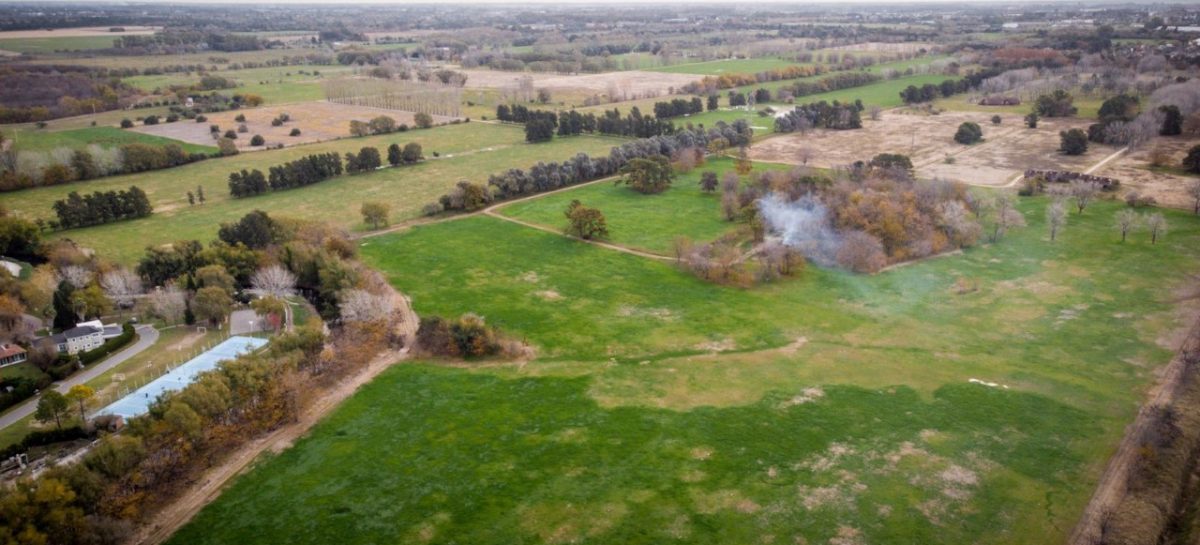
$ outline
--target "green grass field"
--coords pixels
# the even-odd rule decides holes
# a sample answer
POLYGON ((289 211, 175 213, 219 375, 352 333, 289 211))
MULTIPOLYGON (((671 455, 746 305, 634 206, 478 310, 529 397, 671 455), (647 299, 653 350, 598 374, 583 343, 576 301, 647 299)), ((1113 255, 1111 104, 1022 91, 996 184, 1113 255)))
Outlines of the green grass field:
MULTIPOLYGON (((521 202, 500 209, 502 214, 528 222, 555 228, 565 228, 564 211, 571 200, 578 199, 585 205, 597 208, 604 212, 610 233, 610 241, 664 255, 671 255, 674 233, 686 233, 700 241, 710 241, 736 228, 738 224, 727 222, 719 214, 720 191, 709 194, 702 192, 698 184, 702 171, 714 171, 720 177, 734 168, 733 159, 715 159, 687 174, 679 176, 667 192, 657 195, 645 195, 611 182, 596 183, 579 189, 521 202), (658 214, 663 208, 671 210, 672 214, 658 214)), ((760 169, 789 168, 784 165, 761 163, 760 169)))
MULTIPOLYGON (((139 143, 159 146, 169 144, 176 144, 189 153, 215 154, 218 149, 212 146, 204 146, 183 142, 176 140, 108 126, 98 126, 75 129, 59 130, 39 129, 26 127, 0 130, 6 138, 13 139, 17 150, 38 151, 47 151, 61 147, 81 149, 91 144, 95 144, 105 147, 116 147, 130 143, 139 143)), ((190 121, 181 119, 181 123, 190 121)))
POLYGON ((707 75, 719 75, 729 73, 751 74, 764 71, 798 65, 796 62, 775 58, 755 58, 751 59, 727 59, 699 62, 689 62, 667 66, 644 68, 648 71, 671 73, 707 75))
POLYGON ((111 36, 69 36, 38 38, 12 38, 0 39, 0 50, 13 51, 21 53, 28 53, 38 55, 49 55, 58 52, 83 51, 87 50, 112 48, 115 40, 119 35, 111 36))
POLYGON ((67 237, 121 263, 136 262, 147 245, 167 243, 182 239, 213 240, 220 222, 233 221, 258 208, 274 215, 332 222, 347 229, 363 229, 359 209, 363 201, 376 200, 391 204, 393 220, 416 217, 423 207, 464 179, 484 183, 489 175, 511 167, 526 168, 539 161, 562 161, 579 152, 602 155, 621 140, 603 137, 558 138, 549 143, 533 145, 524 143, 524 132, 519 126, 472 123, 358 139, 347 139, 208 160, 172 169, 15 192, 4 196, 8 208, 28 217, 52 218, 52 203, 72 191, 100 191, 136 185, 146 191, 156 211, 151 217, 47 235, 67 237), (235 200, 228 195, 227 178, 231 171, 253 168, 262 169, 313 153, 356 151, 365 145, 383 149, 391 143, 401 143, 420 142, 428 160, 416 165, 354 176, 345 176, 298 189, 235 200), (203 185, 208 202, 204 205, 188 206, 185 193, 203 185), (439 152, 443 158, 433 158, 433 152, 439 152))
MULTIPOLYGON (((290 66, 214 71, 209 74, 228 78, 238 83, 238 87, 219 91, 225 93, 258 94, 269 104, 324 100, 324 95, 320 83, 320 79, 352 73, 352 68, 341 66, 301 65, 290 65, 290 66), (300 71, 308 72, 301 75, 300 71), (314 71, 320 75, 313 75, 314 71)), ((191 85, 200 83, 200 75, 196 74, 171 73, 162 75, 140 76, 125 78, 126 83, 147 91, 167 88, 172 85, 191 85)))
MULTIPOLYGON (((367 386, 290 450, 261 461, 172 539, 171 543, 521 543, 663 543, 824 542, 851 534, 865 543, 1006 543, 1063 541, 1146 386, 1172 354, 1158 339, 1182 324, 1170 294, 1200 262, 1200 220, 1168 211, 1173 232, 1157 246, 1140 235, 1123 245, 1110 225, 1119 203, 1099 202, 1071 220, 1057 242, 1049 243, 1043 224, 1044 198, 1019 203, 1031 225, 996 243, 866 277, 810 267, 803 277, 747 290, 709 285, 666 265, 486 217, 467 218, 368 240, 361 249, 366 260, 389 275, 421 314, 477 312, 502 329, 537 346, 539 358, 523 365, 452 367, 424 364, 400 365, 367 386), (977 292, 955 292, 959 278, 979 284, 977 292)), ((684 218, 697 213, 668 193, 658 208, 642 207, 644 229, 662 228, 665 215, 676 235, 705 230, 684 218)))
MULTIPOLYGON (((949 111, 974 111, 1017 114, 1026 114, 1032 111, 1033 105, 1029 103, 1011 106, 981 106, 969 101, 967 95, 956 95, 951 97, 938 99, 933 102, 934 107, 949 111)), ((1082 97, 1077 95, 1074 100, 1074 105, 1078 109, 1077 117, 1088 119, 1097 119, 1099 110, 1104 101, 1104 97, 1082 97)))

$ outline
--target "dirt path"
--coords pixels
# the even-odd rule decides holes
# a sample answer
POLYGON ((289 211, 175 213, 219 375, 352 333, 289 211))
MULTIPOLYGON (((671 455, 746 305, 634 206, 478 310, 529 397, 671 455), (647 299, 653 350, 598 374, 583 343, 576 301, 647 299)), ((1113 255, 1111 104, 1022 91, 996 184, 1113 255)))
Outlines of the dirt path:
POLYGON ((406 335, 405 349, 378 354, 362 371, 344 379, 334 387, 321 393, 313 403, 303 410, 296 421, 246 444, 206 471, 188 491, 157 513, 131 537, 128 543, 142 545, 155 545, 164 542, 205 506, 219 496, 227 483, 247 469, 265 451, 280 452, 286 449, 361 387, 391 366, 406 360, 420 318, 413 312, 407 297, 396 292, 397 308, 403 316, 398 325, 406 335))
POLYGON ((544 226, 501 215, 489 209, 484 211, 485 215, 541 231, 561 236, 585 243, 636 256, 657 260, 674 262, 676 260, 670 257, 651 253, 615 244, 594 240, 584 239, 566 234, 558 230, 544 226))
POLYGON ((1158 381, 1147 394, 1147 399, 1140 409, 1135 419, 1127 428, 1120 444, 1108 463, 1089 502, 1069 538, 1068 545, 1093 545, 1100 542, 1102 526, 1105 516, 1119 505, 1125 494, 1129 475, 1139 455, 1140 448, 1139 440, 1153 423, 1150 408, 1168 405, 1174 400, 1182 379, 1185 363, 1184 351, 1188 343, 1200 343, 1200 325, 1192 333, 1166 367, 1162 371, 1158 381))

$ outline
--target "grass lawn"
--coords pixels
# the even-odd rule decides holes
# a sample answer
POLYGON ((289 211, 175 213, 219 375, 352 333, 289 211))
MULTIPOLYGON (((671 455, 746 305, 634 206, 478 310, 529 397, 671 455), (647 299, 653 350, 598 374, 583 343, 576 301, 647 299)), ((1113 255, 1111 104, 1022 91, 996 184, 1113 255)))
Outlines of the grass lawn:
POLYGON ((706 75, 718 75, 730 73, 750 74, 797 65, 797 62, 776 58, 754 58, 752 59, 726 59, 698 62, 689 62, 667 66, 644 68, 648 71, 670 73, 706 75))
MULTIPOLYGON (((292 65, 288 66, 234 70, 220 70, 207 73, 236 81, 239 87, 218 91, 226 94, 235 93, 256 94, 264 98, 266 104, 275 104, 321 100, 325 98, 319 82, 325 78, 350 74, 354 69, 339 66, 303 65, 292 65), (300 71, 308 72, 301 75, 300 71)), ((161 75, 126 77, 125 82, 136 87, 149 91, 166 88, 172 85, 190 85, 199 83, 201 75, 194 73, 173 73, 161 75)))
POLYGON ((604 154, 620 140, 604 137, 559 138, 547 144, 526 145, 522 127, 480 123, 471 123, 358 139, 346 139, 207 160, 177 168, 16 192, 5 195, 7 208, 27 217, 52 218, 52 203, 72 191, 100 191, 136 185, 146 191, 156 211, 148 218, 62 232, 58 234, 95 249, 107 257, 123 263, 135 263, 147 246, 191 238, 206 242, 214 238, 220 222, 234 221, 256 208, 281 216, 330 221, 349 229, 363 228, 359 209, 363 201, 376 200, 391 204, 393 221, 419 216, 421 207, 433 201, 462 179, 484 183, 489 175, 510 168, 527 168, 539 161, 562 161, 581 151, 595 155, 604 154), (354 176, 345 176, 306 187, 236 200, 228 195, 227 178, 231 171, 254 168, 266 171, 268 167, 310 154, 334 151, 341 153, 372 145, 382 150, 392 143, 419 142, 428 160, 420 164, 354 176), (208 201, 205 205, 188 206, 185 194, 202 185, 208 201), (442 158, 433 158, 433 152, 439 152, 442 158))
MULTIPOLYGON (((669 190, 659 195, 643 195, 623 186, 602 182, 571 191, 563 192, 536 199, 519 202, 501 209, 502 214, 526 221, 554 228, 564 228, 566 223, 563 213, 569 203, 575 199, 604 212, 610 233, 610 241, 664 255, 671 255, 673 240, 677 233, 687 233, 700 241, 710 241, 734 229, 740 225, 725 221, 720 214, 720 190, 710 194, 702 192, 698 183, 703 171, 715 171, 719 178, 735 167, 732 159, 715 159, 687 174, 679 175, 669 190), (664 209, 670 210, 671 214, 658 213, 664 209)), ((759 169, 785 169, 791 167, 770 163, 758 163, 759 169)))
POLYGON ((41 55, 46 55, 62 51, 70 51, 112 48, 115 40, 121 35, 115 34, 111 36, 69 36, 38 38, 14 38, 0 39, 0 50, 11 51, 41 55))
MULTIPOLYGON (((8 138, 14 138, 16 150, 47 151, 61 147, 81 149, 91 144, 97 144, 104 147, 116 147, 130 143, 140 143, 159 146, 167 144, 177 144, 190 153, 199 153, 212 154, 217 152, 217 147, 197 145, 163 137, 155 136, 108 126, 98 126, 85 128, 62 130, 53 130, 30 128, 0 130, 8 138)), ((192 122, 188 120, 180 120, 179 123, 192 122)))
MULTIPOLYGON (((1047 241, 1041 197, 1018 204, 1031 225, 994 244, 865 277, 811 266, 802 277, 747 290, 707 285, 663 263, 611 251, 491 218, 475 217, 422 227, 364 242, 363 257, 386 273, 424 315, 472 312, 538 348, 539 358, 521 365, 450 367, 422 364, 399 365, 368 385, 293 448, 262 460, 172 539, 172 543, 371 543, 423 541, 437 543, 748 543, 769 535, 776 542, 822 543, 852 534, 865 543, 1006 543, 1063 541, 1145 389, 1173 351, 1157 341, 1185 322, 1173 307, 1172 292, 1200 262, 1200 220, 1167 210, 1173 232, 1155 246, 1141 234, 1123 245, 1110 225, 1120 203, 1100 202, 1075 215, 1056 243, 1047 241), (961 278, 979 287, 962 294, 953 288, 961 278)), ((645 210, 644 229, 668 225, 673 234, 694 234, 693 209, 664 206, 645 210)))

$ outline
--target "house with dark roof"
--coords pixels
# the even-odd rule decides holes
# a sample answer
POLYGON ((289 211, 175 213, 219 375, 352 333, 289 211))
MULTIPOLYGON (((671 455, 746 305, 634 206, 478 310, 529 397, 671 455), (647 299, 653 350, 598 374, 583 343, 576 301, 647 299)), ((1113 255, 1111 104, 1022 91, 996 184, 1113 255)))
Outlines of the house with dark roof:
POLYGON ((72 355, 100 347, 104 343, 103 328, 90 325, 78 325, 50 337, 59 352, 72 355))
POLYGON ((0 367, 4 367, 21 363, 27 360, 27 353, 25 349, 17 345, 8 343, 0 343, 0 367))

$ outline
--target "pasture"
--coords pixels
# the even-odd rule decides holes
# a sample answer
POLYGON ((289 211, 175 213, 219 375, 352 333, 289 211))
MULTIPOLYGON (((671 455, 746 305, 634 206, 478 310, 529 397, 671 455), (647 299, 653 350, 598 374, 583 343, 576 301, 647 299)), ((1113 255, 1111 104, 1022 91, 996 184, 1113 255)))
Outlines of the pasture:
POLYGON ((234 221, 256 208, 275 215, 331 222, 347 229, 362 229, 359 207, 366 200, 383 201, 392 207, 392 220, 410 219, 419 215, 420 209, 464 179, 483 183, 489 175, 510 167, 526 168, 539 161, 563 161, 578 152, 603 155, 620 140, 604 137, 571 137, 537 145, 526 144, 522 127, 474 122, 372 137, 337 140, 276 150, 261 151, 199 162, 176 168, 21 191, 5 196, 7 207, 29 218, 52 218, 52 203, 72 191, 87 192, 126 188, 134 184, 146 191, 156 211, 147 218, 49 234, 48 238, 67 237, 121 263, 135 262, 147 246, 185 239, 208 241, 215 237, 220 222, 234 221), (427 160, 419 164, 329 180, 311 186, 235 200, 228 195, 227 179, 230 172, 256 168, 265 171, 268 167, 315 153, 356 151, 365 146, 375 146, 383 152, 389 144, 421 143, 427 160), (185 194, 199 186, 203 186, 208 202, 189 207, 185 194))
POLYGON ((750 74, 795 66, 797 62, 776 58, 750 58, 746 59, 724 59, 709 61, 689 62, 645 69, 648 71, 681 74, 690 74, 700 76, 712 75, 717 76, 730 73, 750 74))
MULTIPOLYGON (((176 139, 146 134, 131 130, 124 130, 109 126, 99 126, 75 129, 59 130, 38 129, 31 127, 0 130, 8 138, 13 139, 16 149, 27 151, 47 151, 62 147, 74 149, 82 149, 93 143, 105 147, 116 147, 131 143, 138 143, 159 146, 167 144, 177 144, 190 153, 214 154, 218 150, 215 146, 184 142, 176 139)), ((186 120, 182 120, 173 124, 163 124, 167 126, 193 122, 186 120)))
MULTIPOLYGON (((724 220, 719 214, 720 190, 709 194, 702 191, 698 184, 702 171, 715 171, 719 178, 734 168, 733 159, 710 159, 707 163, 686 174, 679 175, 670 189, 660 195, 644 195, 610 181, 599 182, 573 190, 519 202, 499 208, 501 214, 527 222, 557 229, 566 227, 564 212, 571 200, 579 199, 583 204, 604 211, 610 233, 610 242, 637 248, 662 255, 671 255, 674 236, 682 233, 702 241, 712 240, 740 226, 724 220), (658 214, 660 209, 670 209, 672 214, 658 214)), ((758 170, 787 168, 787 166, 773 163, 758 163, 758 170)))
MULTIPOLYGON (((1172 356, 1171 335, 1186 323, 1171 295, 1200 260, 1200 220, 1181 213, 1167 213, 1174 229, 1166 240, 1152 246, 1142 233, 1123 245, 1110 225, 1119 204, 1102 201, 1075 215, 1056 243, 1047 241, 1040 197, 1018 204, 1031 224, 996 243, 866 277, 811 266, 803 277, 746 290, 708 285, 663 263, 611 251, 488 217, 465 218, 364 241, 361 252, 427 315, 472 312, 538 348, 539 357, 526 363, 443 366, 435 362, 398 366, 371 383, 291 449, 261 461, 172 539, 171 543, 471 542, 634 543, 824 542, 851 537, 855 542, 996 543, 1061 541, 1085 503, 1097 476, 1157 368, 1172 356)), ((699 229, 684 218, 699 211, 665 205, 621 211, 622 217, 644 219, 633 229, 663 229, 663 217, 677 220, 673 235, 699 229)))

